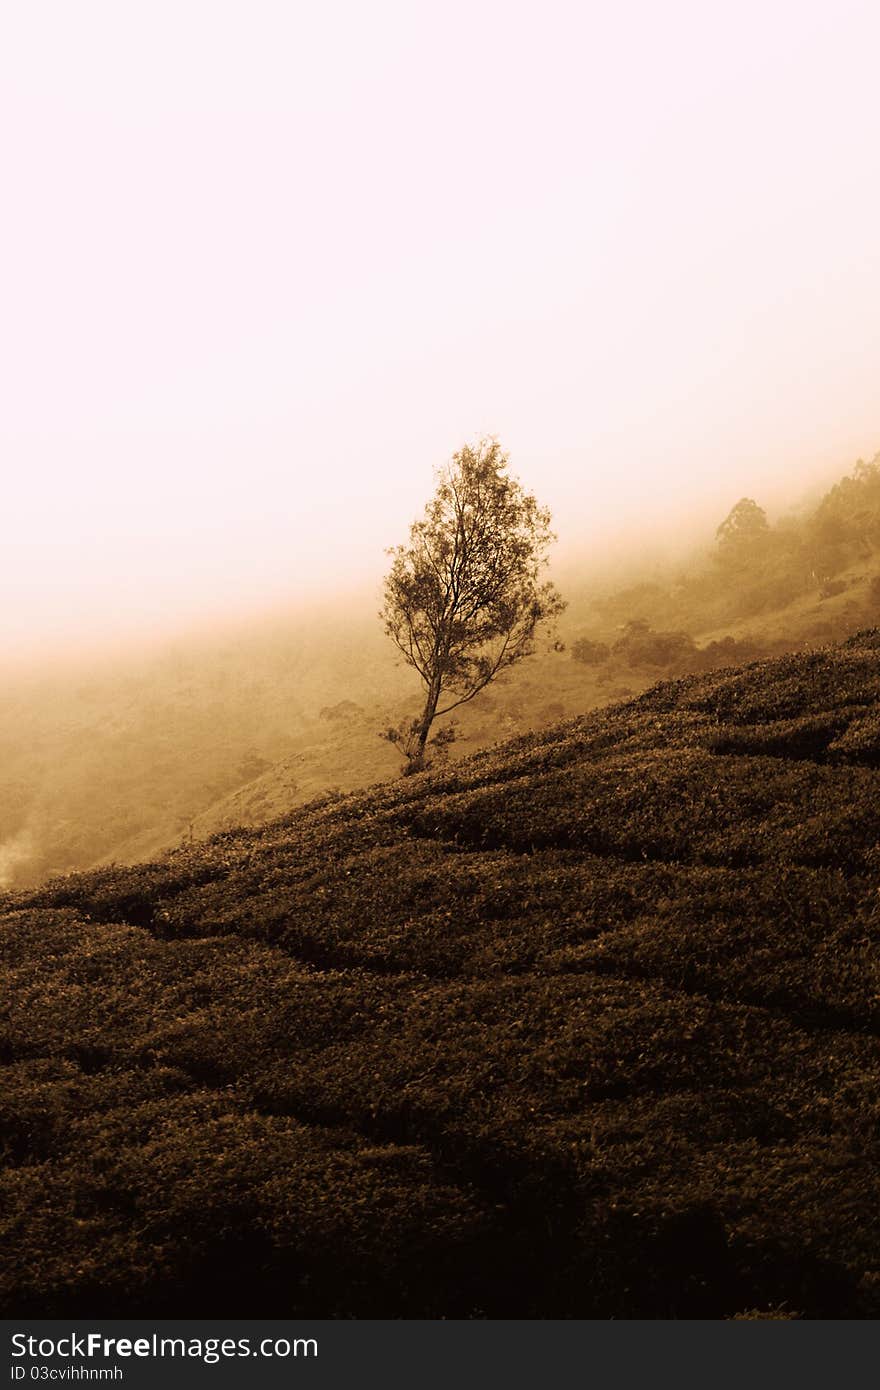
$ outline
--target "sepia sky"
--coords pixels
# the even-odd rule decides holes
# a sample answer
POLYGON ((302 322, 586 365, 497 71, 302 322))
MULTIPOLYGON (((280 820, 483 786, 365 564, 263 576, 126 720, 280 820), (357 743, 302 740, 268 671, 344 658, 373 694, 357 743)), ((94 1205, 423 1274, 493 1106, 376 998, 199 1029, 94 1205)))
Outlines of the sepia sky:
POLYGON ((245 611, 288 596, 302 602, 378 583, 387 546, 401 540, 432 489, 431 470, 467 438, 494 432, 511 452, 513 470, 553 509, 562 559, 714 523, 743 492, 776 506, 880 450, 880 9, 875 0, 594 3, 243 0, 7 1, 0 10, 0 515, 0 652, 2 656, 245 611))

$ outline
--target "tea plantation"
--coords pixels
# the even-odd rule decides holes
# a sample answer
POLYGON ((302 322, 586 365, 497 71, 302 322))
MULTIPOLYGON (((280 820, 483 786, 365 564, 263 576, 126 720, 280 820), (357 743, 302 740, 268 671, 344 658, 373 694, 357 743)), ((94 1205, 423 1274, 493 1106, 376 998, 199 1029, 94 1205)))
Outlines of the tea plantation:
POLYGON ((0 1295, 5 1316, 642 1317, 878 1317, 880 1301, 880 637, 875 629, 834 648, 659 685, 641 697, 433 772, 309 806, 264 828, 224 834, 151 865, 72 876, 1 902, 0 1295))

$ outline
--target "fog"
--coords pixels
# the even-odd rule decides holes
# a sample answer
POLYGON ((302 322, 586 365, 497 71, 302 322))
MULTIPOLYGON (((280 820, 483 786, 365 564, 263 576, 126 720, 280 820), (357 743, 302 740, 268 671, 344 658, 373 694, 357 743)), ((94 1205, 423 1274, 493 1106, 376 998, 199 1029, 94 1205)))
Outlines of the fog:
POLYGON ((4 130, 0 449, 3 462, 0 646, 5 663, 240 618, 286 603, 304 609, 333 595, 362 595, 368 612, 387 546, 400 540, 431 489, 432 470, 467 438, 497 433, 519 475, 554 512, 561 564, 696 533, 743 493, 777 506, 876 450, 880 435, 880 280, 876 5, 855 3, 543 5, 278 4, 158 3, 145 7, 37 2, 5 7, 0 25, 0 119, 4 130))
POLYGON ((41 3, 5 5, 0 21, 0 157, 6 213, 0 233, 0 507, 0 888, 111 861, 131 862, 230 825, 262 822, 318 795, 357 788, 401 771, 381 728, 411 716, 419 681, 399 663, 376 618, 388 547, 401 542, 432 491, 434 470, 466 441, 498 436, 516 474, 553 514, 552 576, 569 602, 559 637, 465 709, 453 757, 636 693, 657 679, 836 639, 880 618, 880 469, 869 470, 823 514, 816 506, 835 481, 880 448, 880 118, 875 95, 880 16, 874 4, 840 3, 466 5, 219 3, 41 3), (746 561, 712 551, 717 525, 743 495, 765 507, 770 526, 746 561))

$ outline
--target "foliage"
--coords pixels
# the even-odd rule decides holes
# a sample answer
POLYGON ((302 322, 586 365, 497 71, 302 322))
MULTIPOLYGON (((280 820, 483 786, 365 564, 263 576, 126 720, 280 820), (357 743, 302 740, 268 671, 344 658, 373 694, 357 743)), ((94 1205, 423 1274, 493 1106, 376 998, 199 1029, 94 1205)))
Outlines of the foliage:
POLYGON ((448 759, 451 746, 457 739, 457 727, 455 719, 438 730, 422 745, 420 739, 423 719, 403 719, 397 726, 392 725, 381 731, 379 736, 399 750, 405 759, 404 775, 413 775, 448 759))
POLYGON ((766 513, 753 499, 743 498, 737 502, 716 530, 716 540, 720 553, 725 560, 741 563, 753 558, 767 538, 769 528, 766 513))
POLYGON ((769 644, 752 638, 734 638, 729 636, 718 640, 713 640, 697 650, 693 655, 692 664, 694 670, 710 670, 714 668, 746 664, 774 654, 769 644))
POLYGON ((825 580, 853 558, 866 558, 880 549, 880 454, 870 463, 858 460, 851 476, 845 477, 829 491, 811 518, 808 529, 810 546, 814 556, 814 570, 825 580))
POLYGON ((653 631, 647 622, 638 620, 629 623, 622 637, 614 644, 613 651, 616 656, 622 658, 631 666, 681 667, 688 662, 696 650, 694 640, 684 631, 653 631))
POLYGON ((586 637, 581 637, 572 643, 571 650, 572 659, 587 665, 597 665, 607 661, 610 654, 610 648, 607 643, 596 641, 586 637))
POLYGON ((508 458, 496 440, 482 440, 474 447, 465 445, 439 474, 435 494, 410 532, 410 544, 392 549, 393 563, 385 582, 385 603, 381 614, 386 630, 409 665, 420 675, 427 694, 423 713, 409 731, 398 730, 393 740, 405 754, 410 771, 423 767, 426 742, 434 719, 473 699, 499 674, 533 653, 536 627, 560 614, 564 605, 553 584, 538 582, 552 537, 549 512, 507 474, 508 458))

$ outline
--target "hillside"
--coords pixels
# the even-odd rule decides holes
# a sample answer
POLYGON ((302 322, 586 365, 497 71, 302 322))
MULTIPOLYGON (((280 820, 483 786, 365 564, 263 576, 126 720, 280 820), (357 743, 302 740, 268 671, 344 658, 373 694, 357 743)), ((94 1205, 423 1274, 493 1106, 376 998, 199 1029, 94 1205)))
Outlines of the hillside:
MULTIPOLYGON (((399 663, 374 614, 375 602, 364 594, 350 605, 289 613, 116 660, 4 682, 0 694, 0 887, 24 888, 52 876, 111 862, 134 863, 233 825, 259 825, 325 792, 347 792, 397 774, 399 758, 377 735, 412 714, 421 701, 418 680, 399 663)), ((743 526, 679 563, 641 569, 634 558, 587 582, 573 573, 563 585, 570 604, 559 631, 567 650, 545 649, 461 710, 453 759, 637 693, 664 675, 683 675, 837 641, 880 621, 880 457, 837 483, 818 503, 766 525, 755 503, 756 529, 743 526)))
MULTIPOLYGON (((50 876, 113 862, 135 864, 182 843, 239 825, 260 825, 327 792, 348 792, 397 775, 400 756, 378 736, 381 729, 413 712, 419 689, 370 625, 359 626, 347 645, 332 622, 320 638, 305 642, 298 628, 193 649, 175 648, 137 663, 9 686, 0 696, 0 887, 29 887, 50 876)), ((566 651, 544 650, 457 712, 459 738, 450 751, 454 760, 529 730, 539 730, 647 688, 664 674, 683 674, 701 663, 717 666, 842 637, 880 615, 858 574, 844 592, 825 599, 814 593, 754 621, 698 634, 700 646, 618 651, 592 667, 574 659, 578 634, 597 630, 589 600, 575 601, 565 627, 566 651)), ((598 626, 611 642, 622 628, 598 626)))
MULTIPOLYGON (((337 614, 309 630, 294 622, 143 655, 142 659, 8 683, 0 692, 0 887, 28 887, 50 876, 109 862, 136 863, 177 844, 233 825, 262 823, 327 791, 349 791, 398 774, 400 757, 378 734, 411 712, 418 699, 417 680, 399 666, 376 621, 347 623, 337 614)), ((531 728, 540 728, 651 683, 650 672, 590 673, 562 653, 542 653, 463 711, 456 757, 531 728)))
POLYGON ((723 634, 763 642, 815 643, 840 640, 860 626, 873 625, 880 614, 880 457, 867 464, 861 460, 814 505, 781 516, 772 524, 754 499, 742 498, 723 520, 710 544, 693 554, 685 564, 663 566, 635 582, 607 586, 595 598, 588 622, 595 630, 613 634, 635 619, 656 628, 679 630, 706 643, 723 634))
MULTIPOLYGON (((413 701, 403 698, 395 705, 362 705, 349 698, 321 708, 317 717, 309 719, 296 739, 290 739, 291 751, 256 777, 213 803, 193 818, 188 828, 188 839, 199 840, 225 829, 261 825, 323 794, 337 795, 400 776, 402 756, 379 734, 389 724, 389 707, 397 723, 412 713, 413 701)), ((539 653, 527 663, 493 682, 492 687, 456 712, 456 738, 448 753, 453 762, 520 733, 550 728, 562 718, 598 708, 615 698, 641 691, 657 677, 646 669, 591 672, 572 662, 566 653, 550 651, 539 653)), ((180 834, 153 839, 148 848, 151 855, 179 845, 180 834)), ((124 855, 128 861, 145 855, 124 855)))
POLYGON ((867 1318, 880 1314, 880 1057, 880 633, 875 628, 835 648, 664 683, 639 697, 480 754, 445 769, 310 806, 259 829, 231 831, 140 868, 99 870, 4 899, 2 978, 2 1302, 6 1315, 729 1317, 774 1309, 776 1316, 867 1318))

